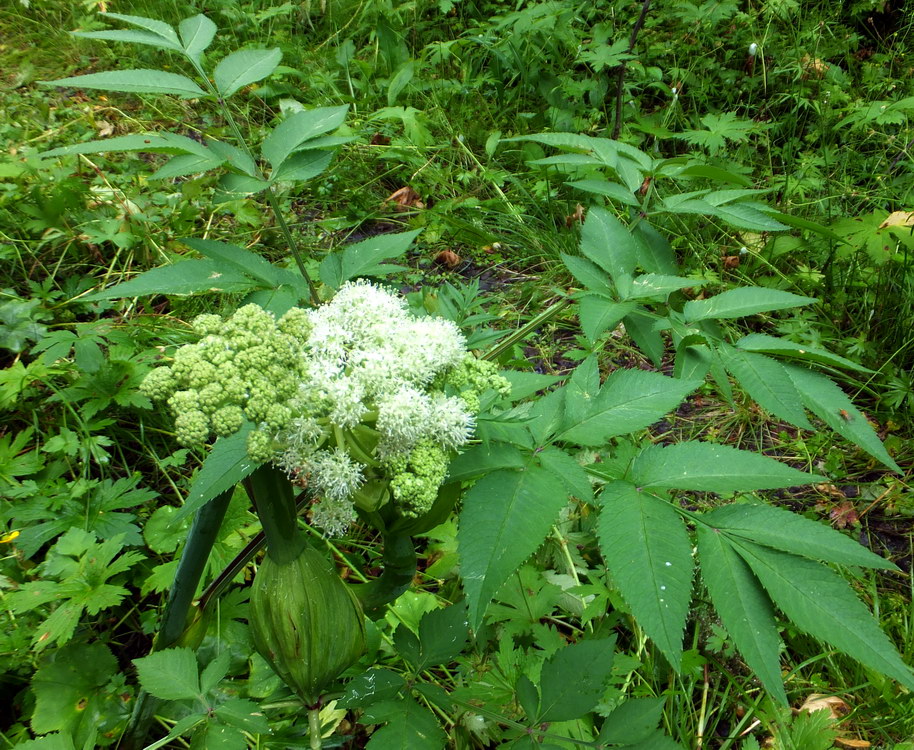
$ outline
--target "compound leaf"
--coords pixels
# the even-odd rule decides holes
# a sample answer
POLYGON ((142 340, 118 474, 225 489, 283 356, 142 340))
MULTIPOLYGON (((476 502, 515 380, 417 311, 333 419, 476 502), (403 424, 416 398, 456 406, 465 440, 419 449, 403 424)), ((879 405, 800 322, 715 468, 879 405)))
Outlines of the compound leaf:
POLYGON ((729 346, 722 346, 719 352, 721 360, 726 368, 754 400, 769 413, 801 428, 813 429, 806 416, 801 399, 791 379, 782 364, 762 354, 741 351, 729 346))
POLYGON ((155 652, 147 656, 134 660, 140 683, 145 691, 156 697, 166 700, 181 700, 198 698, 201 693, 198 665, 194 651, 188 648, 172 648, 155 652))
POLYGON ((615 636, 603 639, 585 640, 563 647, 547 659, 543 665, 540 678, 541 694, 537 722, 565 721, 579 718, 593 710, 602 698, 608 678, 611 674, 616 640, 615 636))
POLYGON ((214 70, 213 78, 216 86, 223 98, 227 98, 242 88, 263 79, 272 74, 280 62, 282 54, 279 48, 263 49, 241 50, 230 54, 221 60, 214 70))
POLYGON ((806 305, 816 302, 815 298, 806 297, 780 290, 761 287, 739 287, 703 300, 691 300, 684 305, 683 312, 687 321, 694 322, 707 319, 737 318, 764 312, 806 305))
POLYGON ((149 69, 134 69, 103 72, 59 79, 41 83, 50 85, 140 94, 171 94, 184 98, 203 98, 207 94, 191 79, 179 74, 149 69))

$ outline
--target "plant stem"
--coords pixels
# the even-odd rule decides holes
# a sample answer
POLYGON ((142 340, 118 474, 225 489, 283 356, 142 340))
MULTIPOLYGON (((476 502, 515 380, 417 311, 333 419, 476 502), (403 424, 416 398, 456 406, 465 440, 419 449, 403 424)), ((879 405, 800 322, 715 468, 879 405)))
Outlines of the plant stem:
POLYGON ((309 746, 311 750, 320 750, 322 745, 321 734, 320 712, 318 707, 313 707, 308 710, 309 728, 309 746))
POLYGON ((554 317, 562 310, 570 304, 570 298, 564 298, 551 306, 524 325, 509 335, 495 346, 483 354, 481 358, 487 360, 493 360, 516 343, 554 317))
MULTIPOLYGON (((199 509, 191 526, 166 603, 160 629, 153 643, 152 651, 156 651, 171 647, 179 641, 187 626, 188 615, 198 586, 204 572, 211 551, 233 493, 233 488, 222 493, 199 509)), ((123 747, 129 750, 143 745, 160 700, 140 690, 128 727, 125 731, 123 747)))
POLYGON ((254 505, 262 525, 267 547, 267 553, 277 564, 288 564, 297 559, 308 543, 304 535, 298 527, 297 508, 291 483, 284 473, 271 465, 264 464, 243 481, 254 505))
MULTIPOLYGON (((615 119, 612 137, 614 139, 618 139, 621 130, 622 116, 622 102, 624 90, 624 79, 627 65, 627 61, 623 61, 618 67, 616 85, 615 119)), ((633 52, 638 34, 644 23, 651 1, 652 0, 644 0, 640 14, 633 27, 630 36, 628 49, 627 51, 629 55, 633 52)))
POLYGON ((384 547, 382 557, 383 570, 380 576, 372 581, 354 586, 352 590, 360 602, 366 615, 373 620, 383 615, 383 608, 398 597, 409 588, 416 573, 417 558, 413 539, 407 534, 389 533, 384 535, 384 547))

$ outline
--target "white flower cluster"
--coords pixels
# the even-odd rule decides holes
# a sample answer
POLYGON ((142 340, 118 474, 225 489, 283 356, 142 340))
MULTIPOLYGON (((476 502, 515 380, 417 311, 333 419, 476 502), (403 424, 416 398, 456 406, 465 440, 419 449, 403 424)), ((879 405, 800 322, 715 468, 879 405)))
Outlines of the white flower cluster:
POLYGON ((452 322, 436 318, 416 318, 409 313, 405 301, 367 282, 346 283, 329 303, 308 312, 310 331, 303 354, 306 375, 297 395, 288 403, 295 417, 272 437, 273 461, 292 474, 305 479, 321 498, 312 519, 332 534, 340 534, 354 518, 352 498, 374 468, 408 456, 419 443, 430 442, 448 451, 458 448, 471 437, 475 420, 465 401, 431 386, 437 376, 461 365, 467 357, 465 338, 452 322))

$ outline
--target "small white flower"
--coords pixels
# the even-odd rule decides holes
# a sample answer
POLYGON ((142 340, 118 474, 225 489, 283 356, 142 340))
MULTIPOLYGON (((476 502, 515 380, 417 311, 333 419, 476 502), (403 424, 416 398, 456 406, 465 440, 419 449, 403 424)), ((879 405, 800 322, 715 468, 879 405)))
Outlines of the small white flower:
POLYGON ((357 519, 354 505, 346 500, 333 500, 329 498, 325 498, 313 506, 311 519, 313 524, 324 530, 329 537, 338 537, 343 535, 351 524, 357 519))
POLYGON ((388 444, 400 450, 407 450, 429 434, 434 428, 432 421, 432 403, 428 395, 415 388, 407 386, 394 393, 385 396, 378 401, 378 416, 376 424, 377 430, 385 437, 388 444))
POLYGON ((362 465, 352 460, 348 453, 339 447, 332 451, 322 450, 315 453, 309 458, 304 467, 306 471, 310 473, 309 481, 316 493, 329 500, 346 500, 363 483, 362 465))
POLYGON ((430 423, 431 427, 430 437, 446 449, 451 450, 461 447, 469 440, 475 427, 475 417, 466 410, 465 403, 459 398, 440 395, 432 400, 432 406, 430 423))

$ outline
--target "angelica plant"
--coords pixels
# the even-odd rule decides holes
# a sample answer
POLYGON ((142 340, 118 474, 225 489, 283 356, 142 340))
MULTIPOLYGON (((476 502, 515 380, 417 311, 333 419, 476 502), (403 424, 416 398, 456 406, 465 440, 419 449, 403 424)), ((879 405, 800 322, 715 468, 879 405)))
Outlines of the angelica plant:
POLYGON ((417 517, 429 511, 446 476, 449 459, 471 438, 482 394, 491 389, 506 396, 511 388, 492 363, 474 358, 457 326, 448 320, 411 316, 404 299, 368 282, 346 283, 329 303, 314 309, 293 308, 279 318, 255 305, 245 305, 225 321, 217 315, 201 315, 192 323, 200 341, 178 348, 171 363, 152 370, 142 387, 148 397, 165 401, 174 414, 177 440, 186 445, 202 444, 212 436, 227 437, 247 426, 247 453, 253 462, 279 467, 297 484, 308 487, 318 499, 312 521, 331 535, 341 535, 361 510, 368 514, 391 502, 399 516, 417 517))

